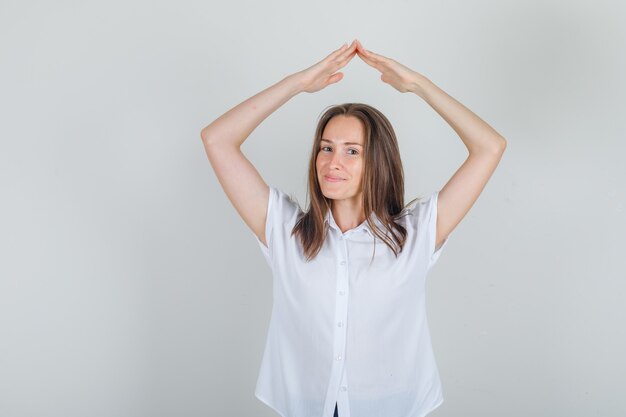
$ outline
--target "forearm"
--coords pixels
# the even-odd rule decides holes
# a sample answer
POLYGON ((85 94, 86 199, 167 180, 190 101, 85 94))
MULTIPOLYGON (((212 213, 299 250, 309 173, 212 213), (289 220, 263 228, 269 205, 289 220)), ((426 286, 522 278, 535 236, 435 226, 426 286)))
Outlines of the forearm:
POLYGON ((297 73, 286 77, 280 81, 237 105, 212 122, 201 131, 202 140, 208 144, 229 144, 240 147, 254 129, 266 118, 295 95, 302 91, 297 73))
POLYGON ((487 152, 502 151, 506 146, 506 140, 488 124, 467 108, 429 80, 424 77, 415 83, 415 87, 412 91, 426 101, 453 129, 459 136, 464 143, 470 153, 477 152, 487 152))

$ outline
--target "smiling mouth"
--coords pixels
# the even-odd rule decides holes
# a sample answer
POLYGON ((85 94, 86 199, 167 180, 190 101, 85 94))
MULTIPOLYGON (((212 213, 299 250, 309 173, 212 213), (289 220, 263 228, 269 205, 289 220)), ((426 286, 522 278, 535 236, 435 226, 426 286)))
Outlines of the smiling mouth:
POLYGON ((329 182, 336 182, 343 181, 343 179, 341 178, 337 178, 326 176, 324 176, 324 179, 329 182))

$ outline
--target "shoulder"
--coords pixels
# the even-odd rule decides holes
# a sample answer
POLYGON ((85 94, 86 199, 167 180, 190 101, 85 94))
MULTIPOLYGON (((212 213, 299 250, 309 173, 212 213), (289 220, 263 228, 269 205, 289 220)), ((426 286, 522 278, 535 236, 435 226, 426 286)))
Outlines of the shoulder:
POLYGON ((269 197, 268 210, 275 217, 277 216, 281 218, 286 219, 299 215, 302 211, 302 209, 296 198, 292 195, 287 193, 275 186, 269 185, 270 193, 269 197))
POLYGON ((415 224, 422 223, 430 218, 433 212, 436 207, 438 190, 427 195, 419 196, 410 201, 404 208, 399 216, 405 217, 407 222, 415 224))

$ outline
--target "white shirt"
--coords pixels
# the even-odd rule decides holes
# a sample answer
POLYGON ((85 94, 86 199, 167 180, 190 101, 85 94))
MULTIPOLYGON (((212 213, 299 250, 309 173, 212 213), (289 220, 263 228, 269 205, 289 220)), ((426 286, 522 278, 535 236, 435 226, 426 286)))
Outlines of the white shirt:
MULTIPOLYGON (((336 403, 339 417, 423 417, 443 403, 441 382, 431 344, 425 305, 425 279, 452 234, 435 250, 438 191, 407 209, 408 214, 398 220, 408 232, 404 248, 397 258, 388 246, 373 234, 365 221, 355 228, 342 233, 329 209, 326 220, 330 227, 326 240, 316 258, 306 263, 298 238, 290 233, 303 209, 278 188, 271 186, 265 232, 268 248, 254 235, 273 274, 273 305, 264 353, 254 395, 283 417, 333 417, 336 403), (370 264, 375 238, 376 244, 374 261, 370 264)), ((378 218, 373 217, 378 226, 382 224, 378 218)))

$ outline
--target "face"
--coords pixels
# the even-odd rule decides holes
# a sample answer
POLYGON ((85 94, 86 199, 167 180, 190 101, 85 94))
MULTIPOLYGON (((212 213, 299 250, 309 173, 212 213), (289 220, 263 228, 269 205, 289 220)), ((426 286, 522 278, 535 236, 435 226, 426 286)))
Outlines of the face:
POLYGON ((335 200, 354 199, 358 202, 362 196, 361 182, 363 173, 364 157, 364 129, 359 119, 351 116, 347 117, 340 115, 332 118, 325 127, 319 147, 316 161, 317 175, 321 190, 325 197, 335 200))

